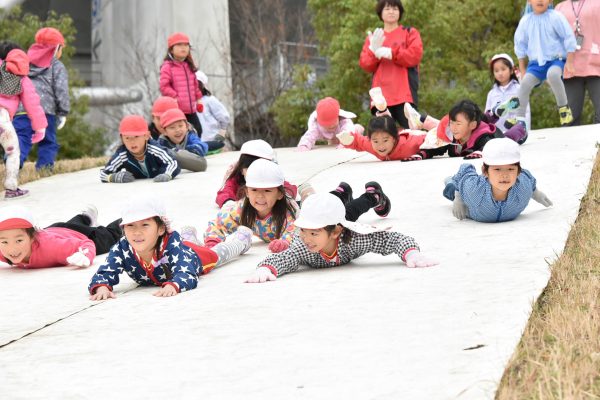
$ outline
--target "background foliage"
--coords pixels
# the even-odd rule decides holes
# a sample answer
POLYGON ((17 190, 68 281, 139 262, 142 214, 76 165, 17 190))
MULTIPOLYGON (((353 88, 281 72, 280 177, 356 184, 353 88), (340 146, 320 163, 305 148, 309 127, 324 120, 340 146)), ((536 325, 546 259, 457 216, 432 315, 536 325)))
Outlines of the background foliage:
MULTIPOLYGON (((61 15, 51 12, 45 20, 31 14, 23 14, 19 7, 13 7, 8 11, 0 8, 0 38, 12 41, 19 45, 26 51, 34 41, 35 32, 44 26, 53 27, 61 31, 65 39, 66 43, 61 60, 68 69, 70 87, 82 86, 83 82, 78 76, 76 70, 71 67, 70 60, 76 50, 68 44, 74 41, 76 33, 71 17, 65 14, 61 15)), ((103 129, 93 128, 82 119, 88 111, 87 98, 76 99, 71 93, 71 108, 65 127, 57 132, 57 138, 60 148, 57 159, 73 159, 88 156, 102 156, 108 142, 103 129)), ((34 151, 29 158, 33 160, 37 157, 34 151)))

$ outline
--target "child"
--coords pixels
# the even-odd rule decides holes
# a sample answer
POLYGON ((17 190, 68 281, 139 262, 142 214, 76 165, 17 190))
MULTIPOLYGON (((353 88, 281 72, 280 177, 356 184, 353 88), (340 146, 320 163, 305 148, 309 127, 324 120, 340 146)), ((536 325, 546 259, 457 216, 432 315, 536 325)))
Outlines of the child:
POLYGON ((166 111, 170 109, 178 109, 178 105, 177 100, 171 97, 165 96, 160 96, 154 101, 151 111, 151 115, 152 121, 149 125, 148 128, 151 134, 152 140, 158 140, 161 135, 166 133, 164 129, 160 123, 160 116, 166 111))
MULTIPOLYGON (((272 147, 268 143, 260 139, 247 141, 241 146, 239 159, 236 163, 231 165, 226 173, 222 186, 218 192, 215 201, 220 209, 227 201, 236 201, 241 199, 245 196, 239 189, 246 184, 245 177, 246 171, 251 164, 256 160, 261 158, 268 160, 275 161, 275 153, 272 147)), ((284 186, 288 196, 295 199, 297 194, 297 187, 285 181, 284 186)))
POLYGON ((161 135, 158 142, 162 146, 175 152, 176 160, 180 167, 195 172, 205 171, 207 167, 207 163, 204 157, 207 153, 208 149, 208 145, 200 139, 194 131, 188 131, 188 122, 183 112, 177 108, 165 111, 160 118, 160 125, 164 127, 165 133, 161 135))
MULTIPOLYGON (((513 60, 508 54, 502 53, 493 56, 490 62, 490 72, 494 80, 494 85, 488 94, 485 109, 487 115, 492 115, 495 107, 513 98, 518 96, 520 85, 516 75, 513 60)), ((504 111, 495 123, 496 127, 502 132, 506 131, 505 122, 512 116, 511 113, 504 111)), ((530 127, 530 112, 529 105, 527 105, 526 112, 526 125, 530 127)))
MULTIPOLYGON (((6 176, 4 181, 5 193, 5 199, 19 198, 28 194, 28 190, 18 188, 18 179, 20 156, 19 142, 12 121, 20 101, 31 118, 31 123, 35 133, 30 137, 31 143, 37 143, 44 138, 47 122, 43 109, 40 105, 40 100, 35 88, 28 77, 29 67, 29 59, 23 51, 17 48, 12 48, 0 62, 0 144, 4 149, 6 156, 5 166, 6 170, 6 176)), ((7 44, 3 48, 8 49, 7 44)))
POLYGON ((201 71, 197 71, 196 76, 203 98, 204 111, 197 114, 202 126, 203 136, 206 141, 213 141, 221 145, 208 151, 215 152, 223 147, 227 129, 230 123, 230 115, 225 107, 206 87, 208 80, 207 75, 201 71))
POLYGON ((121 225, 125 234, 112 248, 104 264, 102 264, 92 278, 88 288, 91 300, 103 300, 116 297, 112 290, 115 285, 119 283, 119 275, 124 272, 140 285, 152 285, 162 287, 153 294, 158 297, 168 297, 196 288, 198 283, 198 277, 246 252, 251 247, 251 232, 243 227, 211 250, 198 245, 194 228, 180 234, 170 229, 170 224, 166 216, 164 204, 158 199, 144 199, 132 201, 123 208, 121 225))
MULTIPOLYGON (((480 158, 482 149, 487 142, 493 138, 508 137, 514 141, 525 140, 527 135, 525 128, 520 125, 515 125, 504 133, 498 130, 488 116, 483 114, 477 105, 469 100, 463 100, 452 107, 449 113, 438 123, 435 131, 439 142, 431 147, 422 145, 421 150, 403 161, 412 161, 425 159, 443 155, 447 152, 449 157, 464 157, 465 159, 480 158)), ((510 98, 508 102, 496 106, 495 113, 501 114, 499 110, 510 110, 515 103, 510 98)), ((428 116, 422 120, 430 124, 435 120, 428 116)))
POLYGON ((204 236, 204 242, 206 246, 211 247, 224 240, 226 235, 235 231, 241 225, 251 228, 255 235, 270 245, 268 249, 274 252, 284 251, 289 245, 294 231, 294 221, 296 215, 297 205, 295 201, 287 197, 284 188, 284 178, 282 170, 276 163, 263 159, 258 159, 249 166, 246 176, 245 199, 235 202, 231 202, 224 205, 219 212, 216 219, 210 222, 204 236))
POLYGON ((570 73, 574 72, 573 65, 573 59, 576 48, 576 39, 564 15, 549 8, 552 0, 527 0, 533 12, 527 12, 521 19, 514 36, 515 46, 515 53, 519 60, 519 67, 521 79, 521 85, 519 89, 519 97, 520 105, 516 112, 516 118, 507 121, 507 125, 518 123, 529 129, 526 123, 525 113, 532 89, 547 79, 556 99, 561 125, 566 125, 572 122, 573 118, 568 102, 562 78, 563 67, 570 73), (528 64, 525 57, 529 60, 528 64))
POLYGON ((92 264, 96 255, 106 253, 117 242, 121 235, 120 220, 113 221, 105 227, 96 225, 98 212, 95 206, 90 205, 83 211, 66 222, 53 224, 43 230, 34 226, 33 219, 28 210, 23 207, 7 207, 0 209, 0 261, 19 268, 45 268, 72 265, 80 267, 87 267, 92 264))
POLYGON ((393 253, 397 254, 409 267, 429 267, 439 263, 420 253, 419 247, 413 238, 396 232, 380 231, 348 221, 344 218, 345 212, 343 205, 336 197, 329 193, 318 193, 311 196, 303 203, 299 218, 296 221, 296 226, 300 228, 300 232, 296 234, 290 248, 281 253, 270 255, 258 264, 256 271, 245 281, 249 283, 261 283, 275 279, 283 274, 297 271, 301 264, 316 268, 322 268, 333 267, 346 264, 352 260, 370 252, 386 255, 393 253))
POLYGON ((171 180, 181 171, 177 163, 166 150, 161 147, 156 141, 150 139, 150 134, 144 118, 138 115, 127 115, 120 121, 119 131, 123 145, 119 147, 104 168, 100 172, 100 178, 102 182, 121 183, 129 183, 137 179, 153 178, 154 182, 166 182, 171 180))
POLYGON ((307 151, 312 149, 317 140, 328 140, 329 144, 339 144, 336 135, 344 131, 359 132, 361 135, 364 130, 362 126, 354 124, 351 119, 356 117, 355 114, 340 109, 339 101, 331 97, 326 97, 318 102, 316 109, 310 116, 308 120, 308 129, 301 138, 296 149, 298 151, 307 151))
MULTIPOLYGON (((64 127, 70 108, 68 73, 64 65, 60 60, 65 43, 63 35, 55 28, 46 27, 39 30, 35 36, 35 42, 29 49, 27 53, 30 61, 30 67, 29 76, 41 100, 41 105, 44 110, 47 121, 47 127, 44 138, 38 143, 38 158, 36 164, 37 171, 44 168, 52 169, 59 149, 56 136, 56 131, 64 127)), ((32 143, 31 139, 35 132, 32 128, 31 121, 25 112, 22 106, 20 106, 14 119, 13 123, 19 139, 20 149, 20 164, 21 168, 31 151, 32 143)))
POLYGON ((182 33, 177 32, 168 37, 168 51, 160 70, 160 91, 163 96, 168 96, 177 99, 179 107, 184 113, 187 119, 194 127, 199 137, 202 137, 202 128, 198 118, 196 112, 203 112, 202 94, 197 84, 194 73, 198 70, 192 58, 189 37, 182 33))
POLYGON ((365 151, 372 154, 382 161, 401 160, 406 158, 418 152, 425 138, 424 134, 415 135, 409 130, 398 131, 395 120, 390 115, 374 116, 370 121, 367 130, 367 138, 360 133, 344 131, 336 136, 344 147, 353 149, 359 151, 365 151))
POLYGON ((498 138, 488 141, 483 150, 483 157, 482 176, 477 174, 474 166, 470 164, 462 164, 457 174, 446 180, 446 186, 444 190, 444 196, 454 201, 453 213, 456 218, 461 219, 469 218, 481 222, 500 222, 513 220, 525 209, 531 198, 546 207, 552 206, 551 202, 544 193, 537 189, 536 181, 529 171, 521 168, 519 147, 517 143, 507 138, 498 138))

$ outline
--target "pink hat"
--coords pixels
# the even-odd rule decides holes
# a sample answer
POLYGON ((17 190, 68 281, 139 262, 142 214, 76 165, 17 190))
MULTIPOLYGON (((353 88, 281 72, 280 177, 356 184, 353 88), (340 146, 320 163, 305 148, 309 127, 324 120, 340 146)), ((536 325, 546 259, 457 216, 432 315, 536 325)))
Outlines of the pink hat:
POLYGON ((20 206, 10 206, 0 209, 0 231, 8 230, 13 229, 25 229, 34 227, 33 218, 29 210, 24 207, 20 206))
POLYGON ((64 47, 65 42, 64 38, 60 31, 54 28, 50 27, 39 29, 35 36, 35 42, 38 44, 50 45, 54 46, 59 45, 63 45, 64 47))
POLYGON ((28 75, 29 71, 29 59, 27 55, 23 50, 17 49, 13 49, 7 54, 6 59, 6 70, 11 73, 15 75, 24 76, 28 75))
POLYGON ((149 133, 148 127, 146 122, 142 116, 138 115, 126 115, 121 121, 119 127, 119 131, 121 135, 126 136, 142 136, 149 133))
POLYGON ((340 106, 338 101, 331 97, 326 97, 318 102, 316 107, 317 117, 317 121, 319 125, 327 127, 338 123, 339 119, 340 106))
POLYGON ((160 116, 160 123, 163 128, 167 127, 173 123, 178 121, 183 120, 187 121, 185 114, 181 110, 177 108, 173 108, 166 111, 160 116))
POLYGON ((151 112, 153 116, 159 117, 166 111, 174 108, 178 108, 177 100, 171 97, 165 96, 161 96, 157 98, 153 104, 151 112))
POLYGON ((186 44, 190 44, 190 42, 189 38, 186 34, 179 32, 175 32, 177 33, 174 33, 168 37, 168 47, 170 48, 176 44, 184 43, 186 44))

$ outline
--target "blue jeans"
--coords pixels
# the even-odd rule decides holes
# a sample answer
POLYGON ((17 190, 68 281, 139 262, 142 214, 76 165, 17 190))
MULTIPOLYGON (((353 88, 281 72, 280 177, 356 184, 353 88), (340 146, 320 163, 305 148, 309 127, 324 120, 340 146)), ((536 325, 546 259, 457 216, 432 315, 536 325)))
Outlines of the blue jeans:
MULTIPOLYGON (((36 169, 49 168, 53 168, 56 156, 60 147, 56 139, 56 115, 46 114, 48 125, 46 130, 44 139, 38 143, 38 158, 36 164, 36 169)), ((22 168, 24 162, 27 158, 31 150, 32 146, 31 139, 34 133, 29 117, 25 114, 15 115, 13 121, 13 125, 18 136, 20 149, 20 168, 22 168)))

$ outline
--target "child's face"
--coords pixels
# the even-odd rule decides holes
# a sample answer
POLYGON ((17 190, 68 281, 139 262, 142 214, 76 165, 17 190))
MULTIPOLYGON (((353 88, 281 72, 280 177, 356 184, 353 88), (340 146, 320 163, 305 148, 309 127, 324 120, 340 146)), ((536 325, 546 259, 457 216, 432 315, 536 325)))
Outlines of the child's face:
POLYGON ((459 142, 465 144, 470 137, 472 132, 477 126, 477 121, 469 121, 466 116, 462 113, 458 113, 455 118, 455 120, 450 120, 450 129, 455 139, 459 142))
POLYGON ((322 127, 325 131, 329 133, 333 133, 337 131, 339 127, 339 122, 335 122, 337 123, 327 126, 322 126, 322 127))
POLYGON ((259 217, 262 218, 266 217, 271 211, 277 201, 283 198, 284 194, 280 192, 278 188, 255 188, 247 187, 246 192, 250 205, 256 210, 259 217))
POLYGON ((183 43, 179 43, 174 45, 172 49, 172 53, 174 58, 180 61, 182 61, 187 58, 190 52, 190 48, 189 44, 183 43))
POLYGON ((396 23, 399 21, 400 17, 400 11, 398 7, 387 4, 383 9, 381 15, 382 19, 384 23, 396 23))
POLYGON ((152 115, 152 120, 154 125, 162 135, 163 134, 165 133, 165 130, 160 123, 160 116, 158 116, 152 115))
POLYGON ((11 229, 9 230, 0 231, 0 251, 5 258, 15 264, 26 262, 28 262, 31 254, 31 247, 33 240, 24 229, 11 229))
POLYGON ((159 227, 157 223, 153 218, 147 219, 130 223, 123 226, 123 230, 126 238, 130 244, 138 254, 143 255, 151 254, 154 250, 158 237, 165 233, 165 227, 159 227))
POLYGON ((511 164, 507 165, 492 165, 488 166, 488 170, 486 174, 484 171, 484 176, 486 176, 492 187, 496 192, 501 193, 506 193, 515 183, 519 173, 519 169, 517 165, 511 164))
POLYGON ((551 0, 528 0, 532 7, 534 13, 537 14, 541 14, 548 10, 551 0))
POLYGON ((335 243, 342 230, 337 227, 333 232, 329 232, 323 228, 317 229, 308 229, 300 228, 300 237, 308 250, 313 253, 317 253, 323 251, 330 254, 334 249, 335 243))
POLYGON ((499 82, 501 86, 503 86, 509 83, 511 75, 511 69, 501 60, 496 60, 493 65, 493 70, 494 78, 499 82))
POLYGON ((122 135, 122 141, 128 151, 135 156, 141 156, 145 153, 146 147, 146 142, 150 139, 150 134, 148 133, 141 136, 134 136, 122 135))
POLYGON ((386 156, 390 154, 394 148, 396 141, 389 133, 381 131, 373 132, 371 135, 370 141, 373 148, 377 153, 382 156, 386 156))
POLYGON ((165 128, 165 133, 171 142, 178 144, 182 142, 185 138, 188 132, 187 125, 187 121, 181 120, 172 123, 165 128))

